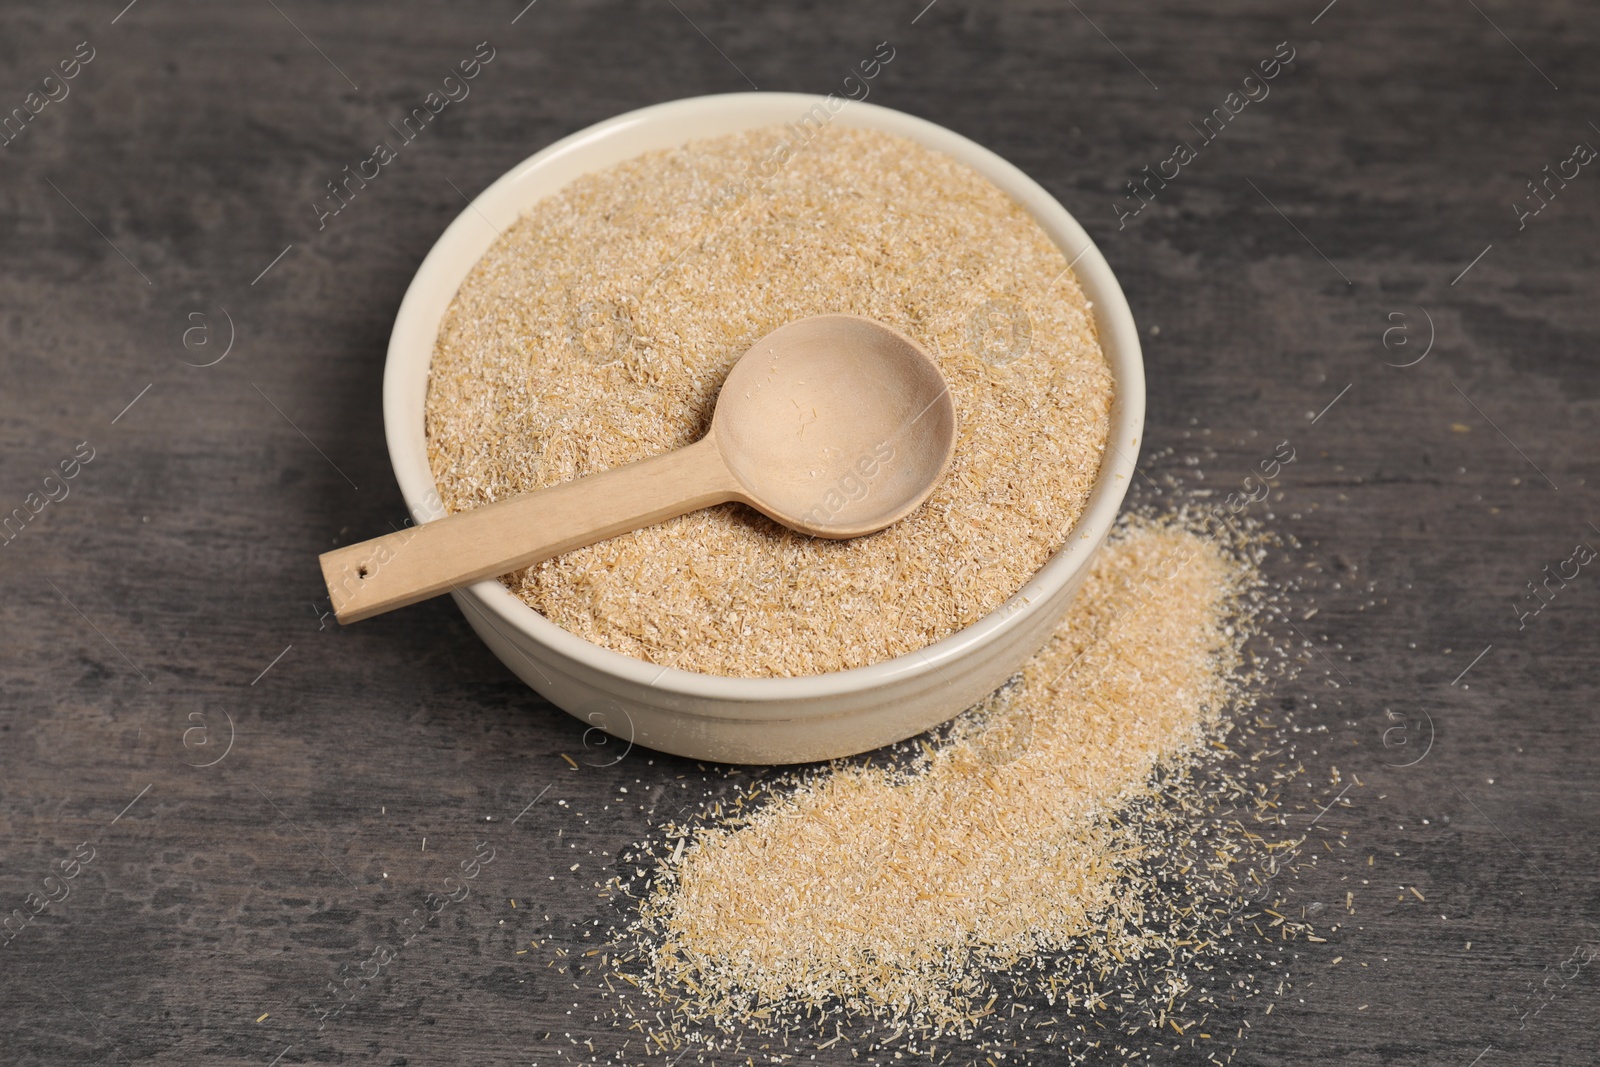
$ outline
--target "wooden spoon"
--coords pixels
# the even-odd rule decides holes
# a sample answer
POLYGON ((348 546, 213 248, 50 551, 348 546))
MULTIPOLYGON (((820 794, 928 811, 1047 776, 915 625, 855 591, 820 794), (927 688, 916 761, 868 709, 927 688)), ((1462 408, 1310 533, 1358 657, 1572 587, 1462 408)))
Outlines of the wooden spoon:
POLYGON ((336 616, 341 623, 355 622, 493 576, 501 575, 611 537, 719 503, 739 501, 802 533, 825 538, 850 538, 878 531, 907 515, 928 497, 950 461, 955 442, 955 412, 946 382, 934 361, 909 338, 870 319, 849 315, 819 315, 790 323, 761 338, 735 365, 724 382, 707 436, 684 448, 538 491, 519 495, 324 554, 319 558, 336 616))

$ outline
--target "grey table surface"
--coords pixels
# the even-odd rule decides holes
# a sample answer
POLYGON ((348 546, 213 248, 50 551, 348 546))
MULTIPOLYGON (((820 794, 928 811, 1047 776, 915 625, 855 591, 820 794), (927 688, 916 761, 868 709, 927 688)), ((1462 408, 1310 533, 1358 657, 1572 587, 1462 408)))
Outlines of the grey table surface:
MULTIPOLYGON (((1277 578, 1315 575, 1300 722, 1365 783, 1326 816, 1372 866, 1372 902, 1320 952, 1299 957, 1273 1012, 1242 1008, 1236 1064, 1588 1064, 1597 1060, 1596 669, 1598 588, 1591 568, 1536 603, 1527 585, 1600 538, 1593 428, 1600 394, 1596 176, 1576 146, 1600 144, 1597 12, 1575 2, 1026 0, 741 6, 721 2, 412 2, 62 0, 0 12, 0 115, 18 108, 0 151, 0 512, 27 511, 0 545, 0 912, 29 912, 64 859, 78 877, 0 950, 0 1063, 548 1063, 609 1056, 621 1042, 597 1014, 593 974, 561 974, 528 942, 583 946, 608 857, 647 835, 679 775, 732 789, 722 774, 636 749, 608 767, 594 736, 514 680, 444 601, 341 629, 324 616, 315 555, 338 541, 382 532, 405 514, 384 451, 379 391, 387 335, 404 286, 465 199, 550 141, 625 110, 676 97, 743 90, 829 91, 880 40, 897 49, 870 99, 945 124, 1015 161, 1081 219, 1118 273, 1143 331, 1151 395, 1144 470, 1198 487, 1231 487, 1281 438, 1298 450, 1262 520, 1296 542, 1277 578), (471 89, 325 226, 313 206, 332 180, 485 40, 495 55, 471 89), (481 840, 496 851, 466 900, 445 914, 334 1023, 318 1027, 317 1004, 481 840), (1296 58, 1134 216, 1126 183, 1155 168, 1284 41, 1296 58)), ((1333 866, 1304 889, 1344 896, 1333 866)), ((1153 1062, 1203 1062, 1199 1051, 1154 1050, 1153 1062)), ((853 1062, 843 1044, 815 1062, 853 1062)))

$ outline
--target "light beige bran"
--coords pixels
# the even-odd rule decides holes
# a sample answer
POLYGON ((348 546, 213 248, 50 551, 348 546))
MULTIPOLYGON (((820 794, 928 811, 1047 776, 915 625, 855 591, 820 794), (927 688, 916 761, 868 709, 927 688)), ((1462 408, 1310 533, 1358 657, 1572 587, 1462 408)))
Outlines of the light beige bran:
POLYGON ((950 473, 922 509, 883 533, 843 543, 808 539, 735 504, 711 509, 570 553, 503 579, 526 603, 588 641, 655 663, 726 676, 796 676, 858 667, 914 651, 978 620, 1014 593, 1063 542, 1084 507, 1105 447, 1113 388, 1086 300, 1063 256, 1036 223, 998 188, 948 157, 878 132, 827 127, 759 190, 731 193, 729 184, 789 135, 777 127, 652 153, 575 182, 509 228, 470 273, 447 312, 437 343, 426 405, 430 463, 447 508, 461 510, 689 444, 705 432, 718 387, 733 362, 755 339, 790 320, 827 311, 867 315, 911 335, 939 360, 956 400, 960 438, 950 473))
POLYGON ((1138 851, 1137 838, 1105 818, 1149 787, 1153 774, 1206 741, 1229 706, 1240 648, 1229 617, 1250 579, 1238 560, 1182 529, 1140 525, 1103 550, 1066 620, 1013 686, 909 771, 853 766, 824 774, 731 825, 701 828, 688 848, 676 847, 663 877, 641 904, 640 926, 652 986, 675 998, 686 1013, 726 1024, 764 1006, 793 1015, 842 1004, 859 1013, 957 1029, 974 1018, 973 996, 988 989, 983 977, 1066 948, 1104 922, 1139 910, 1114 884, 1138 851))

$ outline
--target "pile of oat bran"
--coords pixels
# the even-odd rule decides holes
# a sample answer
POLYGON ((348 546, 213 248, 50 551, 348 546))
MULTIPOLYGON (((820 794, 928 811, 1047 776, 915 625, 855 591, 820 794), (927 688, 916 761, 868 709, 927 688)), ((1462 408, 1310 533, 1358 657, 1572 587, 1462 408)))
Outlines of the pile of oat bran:
POLYGON ((1014 684, 909 769, 846 765, 819 775, 740 820, 697 827, 674 848, 640 903, 631 939, 644 968, 638 980, 684 1019, 729 1026, 765 1018, 773 1025, 835 1010, 932 1032, 968 1029, 993 1004, 991 976, 1046 959, 1086 938, 1110 942, 1118 958, 1175 950, 1142 915, 1120 879, 1140 861, 1141 837, 1110 817, 1148 793, 1156 772, 1174 769, 1217 734, 1239 677, 1242 598, 1256 579, 1241 558, 1175 524, 1135 522, 1101 551, 1067 618, 1014 684))
POLYGON ((882 133, 827 127, 760 189, 730 193, 788 135, 783 128, 766 129, 648 154, 577 181, 509 228, 470 273, 444 317, 425 404, 430 463, 445 504, 458 511, 686 445, 705 433, 718 388, 733 362, 759 337, 794 318, 833 311, 866 315, 909 334, 938 359, 955 398, 960 438, 951 470, 923 508, 883 533, 846 542, 808 539, 735 504, 714 508, 579 550, 502 579, 528 604, 588 641, 658 664, 730 676, 803 676, 872 664, 940 640, 999 606, 1061 545, 1084 507, 1105 447, 1113 388, 1084 295, 1060 251, 1021 208, 991 183, 946 156, 882 133))

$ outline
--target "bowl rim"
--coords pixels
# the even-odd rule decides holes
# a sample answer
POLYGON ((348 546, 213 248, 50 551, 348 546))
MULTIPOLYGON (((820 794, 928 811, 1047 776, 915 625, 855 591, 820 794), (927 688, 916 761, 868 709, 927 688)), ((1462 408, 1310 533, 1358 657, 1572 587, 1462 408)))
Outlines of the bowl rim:
MULTIPOLYGON (((568 631, 527 605, 494 577, 457 590, 464 607, 474 601, 492 627, 496 620, 560 656, 615 679, 691 701, 764 705, 844 695, 925 680, 996 639, 1074 579, 1111 530, 1136 467, 1145 410, 1145 385, 1139 335, 1124 293, 1100 250, 1073 216, 1042 186, 996 153, 936 123, 880 105, 851 100, 833 116, 845 126, 871 128, 912 139, 979 172, 1022 205, 1060 247, 1059 234, 1079 250, 1069 262, 1085 292, 1115 387, 1106 448, 1085 508, 1056 551, 1018 590, 981 619, 931 644, 874 664, 815 675, 747 678, 708 674, 655 664, 608 649, 568 631)), ((422 296, 447 285, 452 297, 466 273, 454 269, 464 247, 484 244, 464 268, 469 271, 487 249, 481 228, 494 209, 514 200, 518 216, 533 205, 517 195, 517 187, 531 172, 643 124, 678 124, 711 114, 779 108, 792 118, 830 100, 820 94, 741 92, 678 99, 622 113, 561 138, 517 164, 471 200, 434 243, 409 285, 398 310, 386 356, 383 389, 385 434, 392 467, 409 511, 419 523, 442 517, 442 504, 426 453, 425 410, 412 411, 407 388, 425 335, 424 382, 429 374, 442 316, 427 315, 422 296)), ((781 124, 783 118, 762 118, 745 128, 781 124)))

